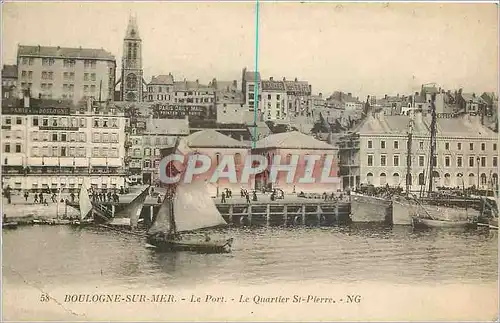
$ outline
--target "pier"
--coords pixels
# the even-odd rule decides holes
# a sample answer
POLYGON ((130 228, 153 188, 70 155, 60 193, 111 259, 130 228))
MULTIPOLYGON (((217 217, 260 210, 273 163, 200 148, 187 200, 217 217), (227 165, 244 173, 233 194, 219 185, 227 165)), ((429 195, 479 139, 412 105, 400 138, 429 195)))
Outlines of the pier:
MULTIPOLYGON (((221 203, 217 200, 216 205, 220 213, 229 224, 238 226, 328 226, 337 223, 344 223, 349 221, 350 207, 350 203, 346 201, 326 201, 318 199, 292 198, 288 200, 264 201, 253 201, 247 204, 242 198, 229 198, 226 203, 221 203)), ((141 217, 148 226, 154 221, 160 205, 158 202, 148 198, 141 212, 141 217)), ((126 202, 97 202, 102 206, 107 208, 113 213, 123 206, 127 204, 126 202)), ((78 208, 78 203, 67 202, 71 207, 78 208)))

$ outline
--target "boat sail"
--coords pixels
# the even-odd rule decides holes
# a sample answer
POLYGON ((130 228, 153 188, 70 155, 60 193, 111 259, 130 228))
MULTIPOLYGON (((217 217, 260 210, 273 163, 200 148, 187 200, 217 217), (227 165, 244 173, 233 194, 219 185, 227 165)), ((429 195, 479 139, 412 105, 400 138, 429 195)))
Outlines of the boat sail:
POLYGON ((82 221, 88 217, 92 210, 92 203, 89 196, 88 191, 88 189, 85 182, 84 182, 80 190, 79 195, 79 201, 80 217, 80 221, 82 221))
POLYGON ((132 229, 136 229, 137 228, 140 216, 140 212, 142 209, 149 192, 151 186, 148 186, 136 197, 123 209, 115 213, 113 217, 107 224, 113 226, 126 226, 132 229))
POLYGON ((229 253, 234 239, 212 240, 206 235, 204 241, 183 239, 180 233, 190 232, 220 226, 227 225, 227 223, 221 215, 212 199, 204 182, 196 182, 189 184, 182 184, 178 185, 174 196, 167 194, 159 210, 155 221, 152 226, 148 231, 148 235, 147 242, 160 250, 171 251, 195 251, 203 253, 229 253))

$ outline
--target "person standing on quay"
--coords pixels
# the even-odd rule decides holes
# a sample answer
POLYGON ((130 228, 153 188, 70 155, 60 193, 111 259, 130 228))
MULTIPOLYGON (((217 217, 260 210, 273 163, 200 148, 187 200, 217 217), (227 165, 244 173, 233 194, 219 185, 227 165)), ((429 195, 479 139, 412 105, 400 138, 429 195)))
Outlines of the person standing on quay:
POLYGON ((221 202, 222 204, 226 203, 226 197, 225 192, 222 192, 221 197, 221 202))

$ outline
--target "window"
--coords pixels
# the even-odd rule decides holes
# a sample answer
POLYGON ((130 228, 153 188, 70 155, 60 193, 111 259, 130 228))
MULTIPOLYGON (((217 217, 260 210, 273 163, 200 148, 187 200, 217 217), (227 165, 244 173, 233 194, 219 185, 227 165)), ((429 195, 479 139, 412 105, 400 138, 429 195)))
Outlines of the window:
POLYGON ((457 159, 457 167, 463 167, 463 160, 461 156, 458 156, 457 159))
POLYGON ((58 138, 57 133, 53 133, 52 136, 52 141, 58 141, 58 138))
POLYGON ((12 118, 9 117, 5 118, 5 124, 7 125, 11 125, 12 123, 11 119, 12 118))
POLYGON ((422 149, 420 150, 424 149, 424 143, 425 142, 421 141, 419 143, 419 149, 422 149))
POLYGON ((381 141, 381 149, 385 149, 386 148, 386 144, 385 141, 381 141))
POLYGON ((66 140, 67 142, 67 134, 66 133, 62 133, 61 136, 61 141, 65 142, 66 140))
POLYGON ((61 155, 62 157, 66 157, 66 149, 68 148, 64 147, 61 147, 61 155))
POLYGON ((386 157, 385 155, 381 155, 380 164, 382 166, 386 166, 386 157))
POLYGON ((433 156, 432 161, 433 159, 433 166, 436 167, 437 167, 437 156, 433 156))
POLYGON ((84 81, 88 81, 89 77, 89 73, 84 73, 84 81))
POLYGON ((445 167, 450 167, 450 156, 445 156, 445 167))
POLYGON ((481 143, 481 150, 484 151, 485 149, 486 144, 485 143, 481 143))
POLYGON ((474 150, 474 145, 475 144, 471 143, 469 145, 469 150, 472 150, 470 151, 474 150))
POLYGON ((486 167, 486 157, 481 157, 481 167, 486 167))
POLYGON ((462 149, 462 144, 461 143, 457 143, 457 149, 460 150, 462 149))
POLYGON ((368 161, 367 159, 368 166, 373 166, 373 157, 372 155, 368 155, 368 161))
POLYGON ((33 117, 32 121, 32 125, 34 126, 38 126, 39 125, 39 121, 38 117, 33 117))
POLYGON ((423 185, 425 184, 425 180, 424 175, 423 173, 419 173, 418 181, 418 185, 423 185))
POLYGON ((22 123, 22 118, 21 117, 17 117, 16 119, 16 123, 17 125, 21 125, 22 123))
POLYGON ((52 147, 52 156, 55 157, 59 155, 59 151, 58 147, 52 147))
POLYGON ((94 128, 100 127, 99 126, 99 122, 97 118, 94 118, 93 123, 94 128))
POLYGON ((368 142, 368 147, 369 149, 373 148, 373 143, 370 139, 368 142))
POLYGON ((393 145, 394 149, 399 149, 399 141, 394 141, 393 145))
POLYGON ((400 156, 397 155, 393 156, 394 167, 395 166, 399 166, 399 157, 400 156))
POLYGON ((493 150, 496 151, 497 149, 497 145, 495 142, 493 145, 493 150))
POLYGON ((52 126, 58 126, 58 122, 57 118, 53 118, 52 121, 52 126))
POLYGON ((474 167, 474 157, 469 157, 469 167, 474 167))
POLYGON ((445 150, 449 150, 450 146, 448 142, 446 142, 445 145, 445 150))
POLYGON ((5 144, 4 147, 4 152, 6 153, 10 153, 10 144, 5 144))
POLYGON ((424 167, 425 163, 425 156, 419 156, 419 167, 424 167))
POLYGON ((93 156, 99 156, 99 147, 93 147, 93 148, 92 152, 93 156))
POLYGON ((111 127, 112 127, 116 128, 117 126, 117 120, 116 118, 112 118, 111 121, 111 127))
POLYGON ((116 147, 112 147, 111 150, 111 156, 114 157, 118 157, 118 149, 116 147))
POLYGON ((496 156, 494 156, 492 161, 493 167, 497 167, 498 159, 498 157, 496 156))
POLYGON ((94 133, 93 134, 93 142, 97 142, 96 143, 100 142, 101 137, 100 134, 101 133, 96 133, 98 132, 94 133))

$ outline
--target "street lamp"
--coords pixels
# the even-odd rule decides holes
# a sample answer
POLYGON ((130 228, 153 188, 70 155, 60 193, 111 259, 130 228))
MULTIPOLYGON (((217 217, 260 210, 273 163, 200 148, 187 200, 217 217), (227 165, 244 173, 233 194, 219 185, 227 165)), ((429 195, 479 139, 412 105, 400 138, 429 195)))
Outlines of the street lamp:
POLYGON ((477 182, 477 188, 479 191, 480 179, 480 158, 479 156, 476 158, 478 171, 477 174, 478 177, 477 182))

